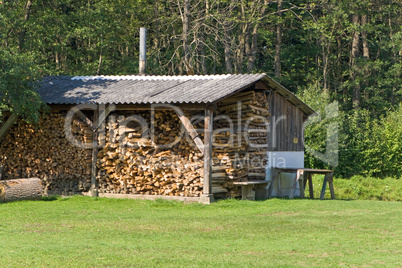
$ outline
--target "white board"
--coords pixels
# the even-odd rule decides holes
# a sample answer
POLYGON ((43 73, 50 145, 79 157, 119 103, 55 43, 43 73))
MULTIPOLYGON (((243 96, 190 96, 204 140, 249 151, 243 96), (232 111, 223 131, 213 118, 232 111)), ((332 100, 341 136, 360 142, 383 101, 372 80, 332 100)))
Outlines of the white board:
MULTIPOLYGON (((296 151, 292 152, 286 151, 288 152, 268 152, 268 160, 266 172, 266 180, 272 181, 272 167, 285 168, 304 168, 304 151, 296 151)), ((289 174, 281 173, 281 189, 278 189, 278 185, 276 182, 273 188, 272 195, 276 197, 285 196, 290 196, 291 189, 295 179, 295 174, 289 174)), ((297 183, 297 187, 295 192, 295 196, 300 196, 299 187, 297 183)))

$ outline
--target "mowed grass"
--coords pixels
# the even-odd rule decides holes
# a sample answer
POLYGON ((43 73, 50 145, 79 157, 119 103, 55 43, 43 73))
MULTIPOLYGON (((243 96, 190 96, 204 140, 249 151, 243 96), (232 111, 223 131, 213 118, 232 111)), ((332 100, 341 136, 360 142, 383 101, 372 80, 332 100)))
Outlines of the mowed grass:
POLYGON ((402 202, 367 201, 274 199, 261 202, 231 200, 221 201, 211 205, 189 204, 161 200, 153 201, 95 198, 85 197, 75 197, 44 201, 28 201, 0 204, 0 267, 7 267, 277 267, 338 267, 402 267, 402 202))

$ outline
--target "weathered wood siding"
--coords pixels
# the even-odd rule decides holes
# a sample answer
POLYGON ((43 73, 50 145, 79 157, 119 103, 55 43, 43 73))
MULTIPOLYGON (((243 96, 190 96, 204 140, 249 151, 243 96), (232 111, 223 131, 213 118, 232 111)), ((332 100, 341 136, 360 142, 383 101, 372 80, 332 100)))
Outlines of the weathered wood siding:
POLYGON ((270 132, 269 147, 269 151, 303 151, 304 147, 303 140, 303 122, 304 115, 302 111, 291 103, 286 98, 271 90, 270 99, 270 105, 269 107, 271 115, 270 132))

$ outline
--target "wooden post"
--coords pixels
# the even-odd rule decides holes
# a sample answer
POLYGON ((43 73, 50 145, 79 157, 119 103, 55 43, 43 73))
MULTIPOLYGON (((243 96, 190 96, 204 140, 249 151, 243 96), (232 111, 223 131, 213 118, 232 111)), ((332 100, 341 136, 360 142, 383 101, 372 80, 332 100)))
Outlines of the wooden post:
POLYGON ((211 193, 212 162, 212 142, 213 120, 213 111, 209 106, 205 111, 204 128, 205 126, 204 137, 204 174, 203 193, 200 199, 200 202, 205 203, 211 203, 214 199, 211 193))
POLYGON ((272 168, 272 179, 268 187, 268 198, 271 198, 272 197, 272 193, 275 183, 280 175, 280 171, 276 170, 278 169, 272 168))
POLYGON ((289 199, 293 199, 294 198, 294 194, 297 186, 297 184, 299 177, 299 172, 297 172, 295 176, 295 178, 292 185, 291 191, 289 197, 289 199))
POLYGON ((302 171, 297 173, 299 174, 297 175, 299 184, 300 197, 301 199, 305 198, 304 190, 305 192, 304 183, 304 178, 305 180, 304 172, 302 171))
MULTIPOLYGON (((98 196, 98 192, 96 180, 97 174, 97 167, 96 169, 98 150, 98 129, 96 126, 91 130, 93 130, 93 134, 92 153, 91 176, 91 195, 94 196, 98 196)), ((99 115, 99 110, 97 109, 95 110, 94 111, 94 117, 93 122, 97 122, 99 115)))
POLYGON ((16 120, 18 116, 14 114, 11 114, 7 121, 4 124, 1 128, 0 131, 0 142, 2 139, 6 134, 9 129, 16 120))
POLYGON ((297 170, 294 183, 293 184, 289 198, 292 199, 294 198, 294 194, 296 189, 297 183, 299 183, 300 197, 300 198, 304 198, 304 174, 303 170, 297 170))
POLYGON ((325 174, 325 175, 322 188, 320 198, 321 199, 323 200, 324 199, 326 187, 328 179, 328 174, 325 174))
POLYGON ((194 127, 191 123, 189 119, 183 114, 185 113, 180 113, 182 114, 178 114, 179 118, 186 130, 189 134, 193 140, 197 147, 203 155, 205 153, 205 149, 204 144, 200 138, 199 137, 197 132, 194 127))
POLYGON ((173 105, 167 104, 153 104, 151 107, 151 136, 153 143, 154 141, 154 129, 155 120, 154 122, 155 116, 155 108, 169 108, 174 110, 179 118, 185 129, 193 140, 197 147, 204 156, 204 144, 198 135, 198 134, 194 127, 186 116, 181 108, 173 105))
POLYGON ((277 180, 278 190, 278 196, 282 198, 283 197, 282 190, 282 172, 280 172, 277 180))
POLYGON ((335 199, 334 187, 333 186, 333 173, 329 173, 331 174, 328 174, 328 181, 331 197, 331 199, 335 199))
POLYGON ((254 201, 255 199, 255 192, 253 192, 253 186, 255 185, 242 185, 241 188, 242 196, 242 200, 249 200, 254 201))
POLYGON ((307 174, 307 178, 309 185, 309 194, 311 199, 315 198, 314 197, 313 186, 312 178, 312 175, 309 171, 307 174))

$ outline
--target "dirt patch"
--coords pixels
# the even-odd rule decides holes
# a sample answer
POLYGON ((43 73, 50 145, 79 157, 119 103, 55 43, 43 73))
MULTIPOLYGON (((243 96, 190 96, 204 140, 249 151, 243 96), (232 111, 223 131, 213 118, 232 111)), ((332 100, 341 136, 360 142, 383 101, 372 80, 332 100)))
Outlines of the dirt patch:
POLYGON ((205 228, 200 230, 203 232, 219 231, 224 230, 224 228, 222 227, 216 227, 214 228, 205 228))

